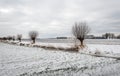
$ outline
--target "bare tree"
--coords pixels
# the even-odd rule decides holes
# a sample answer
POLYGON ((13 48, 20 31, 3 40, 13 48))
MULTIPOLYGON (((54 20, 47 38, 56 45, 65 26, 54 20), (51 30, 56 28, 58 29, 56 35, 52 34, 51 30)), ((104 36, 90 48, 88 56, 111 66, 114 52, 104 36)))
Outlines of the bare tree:
POLYGON ((3 37, 3 40, 7 40, 7 37, 3 37))
POLYGON ((21 42, 22 36, 22 34, 18 34, 17 37, 17 38, 19 41, 20 42, 21 42))
POLYGON ((8 36, 7 38, 9 41, 12 40, 12 36, 8 36))
POLYGON ((114 33, 110 33, 110 37, 111 39, 115 38, 115 34, 114 33))
POLYGON ((84 46, 83 43, 84 40, 86 35, 90 32, 90 28, 89 27, 86 23, 87 22, 81 22, 77 23, 77 21, 72 28, 72 32, 75 37, 81 42, 81 45, 79 46, 84 46))
POLYGON ((38 35, 38 32, 36 31, 30 31, 29 34, 30 37, 33 42, 34 44, 35 42, 35 40, 38 35))
POLYGON ((120 35, 119 36, 118 34, 117 39, 120 39, 120 35))
POLYGON ((114 33, 106 33, 102 35, 107 39, 111 39, 115 38, 115 37, 114 33))
POLYGON ((14 37, 13 35, 12 40, 15 41, 15 36, 14 37))
POLYGON ((109 33, 105 33, 105 37, 107 40, 110 36, 110 34, 109 33))

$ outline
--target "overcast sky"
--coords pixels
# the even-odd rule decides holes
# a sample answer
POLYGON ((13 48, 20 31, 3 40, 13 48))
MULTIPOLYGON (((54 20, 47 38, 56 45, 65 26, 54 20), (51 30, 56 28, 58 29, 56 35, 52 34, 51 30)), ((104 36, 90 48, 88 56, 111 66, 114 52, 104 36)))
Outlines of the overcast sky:
POLYGON ((10 35, 23 34, 23 37, 28 37, 28 32, 32 30, 35 30, 39 32, 39 37, 43 38, 47 38, 59 36, 72 36, 71 33, 71 27, 73 26, 74 22, 85 21, 86 21, 91 28, 91 33, 89 34, 100 35, 106 32, 112 32, 117 34, 120 33, 120 0, 0 0, 0 36, 6 36, 10 35))

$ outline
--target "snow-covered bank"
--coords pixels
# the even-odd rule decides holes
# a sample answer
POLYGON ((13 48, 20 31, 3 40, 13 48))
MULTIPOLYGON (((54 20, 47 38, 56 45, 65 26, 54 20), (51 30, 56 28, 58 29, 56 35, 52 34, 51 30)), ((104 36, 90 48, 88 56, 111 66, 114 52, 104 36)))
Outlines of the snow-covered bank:
MULTIPOLYGON (((22 46, 29 47, 33 47, 42 48, 48 50, 62 50, 72 52, 78 52, 79 50, 79 48, 74 46, 73 43, 71 47, 70 45, 68 46, 69 45, 65 46, 64 44, 64 47, 59 44, 60 45, 56 44, 58 46, 55 46, 55 44, 50 45, 52 44, 49 43, 38 43, 40 44, 36 43, 38 44, 33 44, 28 42, 24 42, 10 41, 1 41, 1 42, 14 45, 22 46)), ((69 42, 69 44, 70 44, 70 43, 69 42)))
POLYGON ((1 43, 0 44, 0 76, 20 76, 18 75, 25 76, 49 76, 47 75, 56 76, 81 76, 79 75, 86 76, 90 76, 88 75, 95 76, 109 76, 111 75, 118 76, 120 75, 119 73, 120 61, 115 59, 109 58, 100 57, 96 57, 88 55, 86 55, 78 53, 74 53, 58 51, 52 51, 46 50, 39 48, 33 48, 29 47, 17 46, 1 43))
MULTIPOLYGON (((99 44, 112 45, 120 45, 120 39, 85 39, 84 43, 89 44, 99 44)), ((64 44, 69 43, 73 43, 77 40, 71 39, 36 39, 36 42, 39 43, 66 43, 64 44)), ((30 40, 26 39, 28 40, 21 40, 24 42, 30 42, 30 40)), ((79 42, 78 40, 77 42, 79 42)))
MULTIPOLYGON (((24 42, 10 41, 4 41, 6 42, 2 41, 5 43, 7 43, 15 45, 24 46, 31 47, 35 47, 42 48, 50 50, 62 50, 66 51, 64 50, 69 51, 74 51, 78 48, 74 48, 75 44, 76 43, 46 43, 40 42, 42 43, 38 42, 34 44, 29 43, 31 42, 24 42)), ((97 53, 102 54, 108 54, 113 55, 120 56, 120 50, 119 52, 120 48, 120 45, 115 45, 117 44, 113 45, 115 44, 110 45, 102 44, 86 44, 84 49, 83 47, 81 50, 81 48, 78 50, 76 50, 82 53, 93 54, 97 54, 95 53, 99 54, 97 53)))

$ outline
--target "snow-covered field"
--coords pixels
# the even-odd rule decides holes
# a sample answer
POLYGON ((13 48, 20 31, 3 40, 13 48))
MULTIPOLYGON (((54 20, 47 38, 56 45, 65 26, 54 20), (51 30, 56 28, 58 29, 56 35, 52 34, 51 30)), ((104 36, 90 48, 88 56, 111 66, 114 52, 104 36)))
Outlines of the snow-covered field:
MULTIPOLYGON (((66 52, 57 50, 51 51, 53 50, 44 50, 46 49, 28 47, 12 45, 10 44, 0 43, 0 76, 120 76, 120 60, 114 59, 113 58, 97 57, 89 55, 83 54, 84 53, 91 53, 100 52, 100 54, 106 55, 111 54, 109 55, 120 56, 120 45, 113 44, 115 43, 114 41, 112 45, 109 44, 108 46, 105 42, 100 42, 106 44, 86 44, 86 48, 84 49, 80 49, 79 51, 81 52, 66 52)), ((70 43, 39 43, 42 45, 46 45, 58 47, 70 47, 74 45, 70 43)), ((39 44, 38 42, 37 44, 39 44)))

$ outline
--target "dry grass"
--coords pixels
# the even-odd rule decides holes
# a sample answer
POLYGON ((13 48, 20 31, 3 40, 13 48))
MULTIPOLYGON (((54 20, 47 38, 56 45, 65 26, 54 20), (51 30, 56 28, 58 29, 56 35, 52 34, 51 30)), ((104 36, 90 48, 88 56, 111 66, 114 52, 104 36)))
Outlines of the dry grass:
POLYGON ((47 49, 55 50, 54 49, 56 50, 57 48, 53 46, 46 46, 47 49))
POLYGON ((73 47, 69 48, 66 48, 65 51, 69 51, 78 52, 79 50, 79 48, 77 47, 73 47))
POLYGON ((59 50, 65 50, 65 48, 61 47, 56 48, 59 50))

